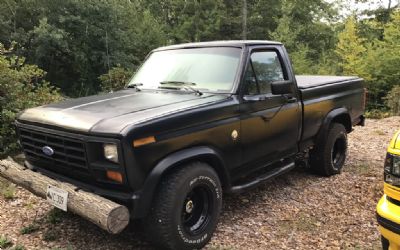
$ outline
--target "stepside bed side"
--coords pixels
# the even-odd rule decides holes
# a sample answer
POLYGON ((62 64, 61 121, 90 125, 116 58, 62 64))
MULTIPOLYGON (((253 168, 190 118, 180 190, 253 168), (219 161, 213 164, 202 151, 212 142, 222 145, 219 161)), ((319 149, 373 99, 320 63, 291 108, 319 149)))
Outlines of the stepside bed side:
POLYGON ((299 83, 299 90, 301 94, 303 102, 303 129, 302 140, 303 144, 308 144, 314 142, 318 133, 324 127, 324 123, 328 119, 328 114, 334 114, 335 109, 337 111, 335 116, 342 116, 344 120, 349 119, 349 121, 340 121, 342 122, 350 133, 352 125, 360 124, 363 120, 364 100, 364 95, 363 80, 360 78, 350 78, 345 80, 333 81, 326 77, 326 82, 322 82, 310 84, 306 88, 304 83, 299 83))

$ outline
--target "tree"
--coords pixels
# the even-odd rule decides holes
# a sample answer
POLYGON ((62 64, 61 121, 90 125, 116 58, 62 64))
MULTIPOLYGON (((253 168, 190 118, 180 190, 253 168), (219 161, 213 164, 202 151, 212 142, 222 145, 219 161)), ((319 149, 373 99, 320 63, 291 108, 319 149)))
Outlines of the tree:
POLYGON ((163 32, 156 20, 147 10, 143 10, 139 0, 126 1, 110 0, 101 1, 91 0, 3 0, 10 4, 10 8, 6 5, 0 5, 0 20, 12 20, 1 24, 6 27, 0 31, 0 41, 9 46, 12 41, 18 42, 13 53, 25 57, 28 63, 36 64, 47 72, 46 79, 53 83, 66 94, 72 96, 79 96, 93 94, 100 90, 100 82, 98 77, 117 65, 131 69, 136 68, 151 49, 166 44, 166 40, 163 32))
POLYGON ((200 1, 196 0, 157 0, 143 3, 144 7, 150 10, 152 15, 156 16, 159 23, 163 24, 163 30, 167 35, 169 43, 197 42, 201 41, 214 40, 219 36, 218 32, 220 29, 223 4, 222 0, 204 0, 200 1))
POLYGON ((363 57, 366 51, 366 49, 363 44, 365 40, 357 35, 357 31, 355 18, 353 17, 348 18, 345 24, 344 30, 337 36, 339 40, 335 50, 340 60, 339 64, 342 69, 343 74, 348 75, 357 75, 365 77, 367 74, 363 68, 363 57))
POLYGON ((367 53, 364 59, 365 61, 365 71, 368 72, 368 77, 366 77, 368 87, 372 97, 372 102, 375 107, 378 108, 382 107, 384 102, 383 97, 396 86, 400 85, 400 74, 399 70, 400 66, 400 11, 397 11, 392 14, 390 21, 383 26, 383 36, 382 40, 374 39, 368 46, 367 53))
POLYGON ((132 71, 119 67, 114 67, 107 72, 109 73, 104 74, 99 77, 99 79, 101 82, 101 90, 107 92, 119 90, 123 89, 127 84, 132 75, 132 71))
POLYGON ((25 58, 21 57, 6 55, 11 53, 11 50, 6 50, 0 42, 0 158, 10 153, 16 152, 19 148, 16 137, 15 130, 13 123, 18 113, 27 108, 41 105, 56 101, 63 99, 58 90, 53 87, 47 82, 43 80, 45 72, 36 66, 25 63, 25 58))
POLYGON ((280 41, 284 43, 289 52, 293 52, 297 50, 297 46, 299 45, 308 47, 307 57, 313 61, 318 60, 322 52, 333 49, 336 42, 334 26, 331 22, 332 18, 337 12, 332 5, 320 0, 309 0, 305 1, 295 0, 285 0, 281 2, 281 9, 277 11, 278 15, 276 19, 276 29, 268 33, 268 38, 280 41))

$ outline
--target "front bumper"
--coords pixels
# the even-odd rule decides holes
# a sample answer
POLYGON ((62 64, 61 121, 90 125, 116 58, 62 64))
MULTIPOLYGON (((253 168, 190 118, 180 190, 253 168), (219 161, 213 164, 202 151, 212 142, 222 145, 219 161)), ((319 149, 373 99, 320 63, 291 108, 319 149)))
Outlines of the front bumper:
POLYGON ((42 168, 36 167, 25 160, 25 167, 35 172, 38 172, 52 179, 69 183, 84 191, 96 194, 110 200, 125 206, 129 209, 131 219, 136 219, 141 218, 148 212, 148 207, 144 206, 142 201, 144 196, 143 194, 143 190, 140 190, 133 193, 114 190, 111 188, 103 188, 86 183, 60 175, 42 168))
POLYGON ((50 178, 72 184, 85 191, 93 193, 104 197, 119 203, 124 203, 122 204, 131 206, 132 201, 139 198, 134 194, 120 191, 116 191, 111 189, 103 188, 93 185, 77 180, 58 174, 36 166, 34 166, 27 161, 23 164, 28 168, 36 172, 36 171, 50 178))
POLYGON ((379 230, 382 236, 388 240, 390 244, 390 249, 395 250, 400 250, 400 206, 390 201, 390 199, 385 193, 378 203, 377 208, 377 219, 379 226, 379 230))

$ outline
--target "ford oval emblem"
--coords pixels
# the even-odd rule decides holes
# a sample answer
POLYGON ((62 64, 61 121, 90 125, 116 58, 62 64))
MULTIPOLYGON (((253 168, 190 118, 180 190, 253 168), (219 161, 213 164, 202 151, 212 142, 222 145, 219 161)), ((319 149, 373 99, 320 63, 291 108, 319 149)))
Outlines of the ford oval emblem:
POLYGON ((54 154, 54 150, 50 147, 48 146, 44 146, 43 148, 42 146, 42 151, 44 154, 48 156, 52 156, 54 154))

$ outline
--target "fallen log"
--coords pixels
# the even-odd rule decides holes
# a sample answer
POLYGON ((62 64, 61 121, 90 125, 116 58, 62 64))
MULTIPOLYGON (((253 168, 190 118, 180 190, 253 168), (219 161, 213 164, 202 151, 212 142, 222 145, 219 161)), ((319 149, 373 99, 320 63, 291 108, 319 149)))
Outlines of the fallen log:
POLYGON ((68 210, 88 220, 112 234, 116 234, 122 231, 129 223, 129 213, 128 208, 95 194, 78 189, 77 187, 69 183, 58 181, 24 167, 10 159, 4 160, 0 160, 0 175, 11 182, 16 184, 28 190, 39 197, 46 199, 48 185, 50 185, 68 192, 67 207, 68 210))

